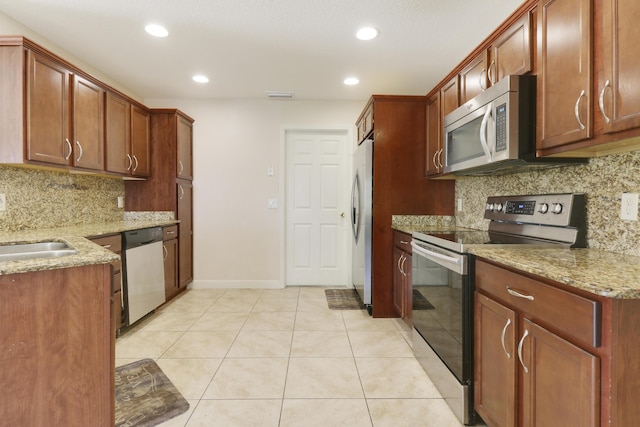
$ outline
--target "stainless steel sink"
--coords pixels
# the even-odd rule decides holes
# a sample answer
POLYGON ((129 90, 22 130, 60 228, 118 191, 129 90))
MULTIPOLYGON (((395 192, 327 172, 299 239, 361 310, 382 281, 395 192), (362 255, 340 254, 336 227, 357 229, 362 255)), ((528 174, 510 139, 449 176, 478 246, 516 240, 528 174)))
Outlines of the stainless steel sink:
POLYGON ((0 245, 0 262, 43 258, 55 258, 75 254, 78 252, 63 242, 52 242, 43 242, 23 244, 8 244, 0 245))

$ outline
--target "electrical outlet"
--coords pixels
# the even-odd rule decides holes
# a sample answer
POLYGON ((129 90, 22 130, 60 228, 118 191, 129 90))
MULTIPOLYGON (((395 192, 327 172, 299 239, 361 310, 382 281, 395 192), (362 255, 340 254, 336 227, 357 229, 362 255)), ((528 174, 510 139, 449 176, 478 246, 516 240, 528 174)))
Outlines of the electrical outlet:
POLYGON ((458 198, 457 201, 457 212, 462 212, 463 208, 463 200, 462 198, 458 198))
POLYGON ((1 194, 0 195, 0 212, 5 211, 6 211, 6 198, 4 193, 3 193, 1 194))
POLYGON ((638 221, 638 193, 622 193, 622 197, 620 219, 624 220, 638 221))
POLYGON ((124 197, 122 196, 118 196, 117 201, 117 207, 120 208, 124 208, 124 197))

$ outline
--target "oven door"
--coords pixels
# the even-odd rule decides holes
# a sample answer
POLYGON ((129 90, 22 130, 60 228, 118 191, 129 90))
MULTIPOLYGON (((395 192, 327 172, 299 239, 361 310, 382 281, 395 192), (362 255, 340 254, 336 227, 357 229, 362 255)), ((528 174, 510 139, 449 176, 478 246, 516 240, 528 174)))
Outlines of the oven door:
POLYGON ((460 384, 470 385, 472 380, 473 320, 473 291, 468 254, 459 254, 413 239, 412 244, 413 321, 415 329, 455 376, 460 384))

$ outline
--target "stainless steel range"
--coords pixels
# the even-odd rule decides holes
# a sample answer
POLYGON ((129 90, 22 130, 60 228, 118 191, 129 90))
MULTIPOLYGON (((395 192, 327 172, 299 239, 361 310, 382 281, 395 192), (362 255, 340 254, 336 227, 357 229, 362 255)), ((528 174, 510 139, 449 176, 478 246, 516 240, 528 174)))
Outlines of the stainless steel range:
POLYGON ((490 220, 487 231, 465 229, 437 230, 412 232, 412 281, 414 293, 413 308, 414 337, 413 341, 414 353, 454 412, 463 424, 472 425, 476 423, 476 415, 473 409, 473 326, 474 260, 469 251, 473 246, 492 244, 497 248, 530 245, 557 247, 586 247, 586 215, 584 194, 559 194, 488 197, 483 218, 490 220))

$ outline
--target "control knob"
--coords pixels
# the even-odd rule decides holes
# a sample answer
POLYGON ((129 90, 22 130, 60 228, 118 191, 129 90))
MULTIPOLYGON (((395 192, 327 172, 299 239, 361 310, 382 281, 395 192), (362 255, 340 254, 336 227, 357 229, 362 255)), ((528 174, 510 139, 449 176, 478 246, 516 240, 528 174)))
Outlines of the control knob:
POLYGON ((547 213, 549 209, 549 205, 547 203, 543 203, 541 204, 540 204, 538 212, 542 213, 543 214, 547 213))
POLYGON ((493 211, 494 209, 494 204, 490 203, 487 203, 486 208, 487 211, 493 211))
POLYGON ((503 209, 503 205, 500 203, 496 203, 494 206, 494 211, 496 211, 501 212, 503 209))
POLYGON ((563 205, 560 203, 553 203, 551 209, 552 213, 554 214, 558 214, 562 213, 563 209, 563 205))

